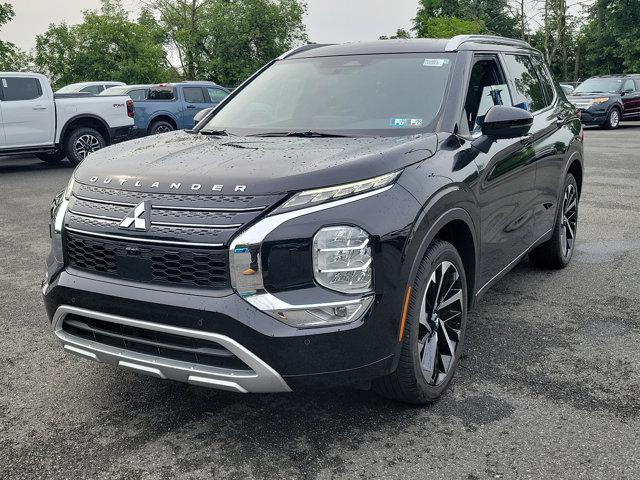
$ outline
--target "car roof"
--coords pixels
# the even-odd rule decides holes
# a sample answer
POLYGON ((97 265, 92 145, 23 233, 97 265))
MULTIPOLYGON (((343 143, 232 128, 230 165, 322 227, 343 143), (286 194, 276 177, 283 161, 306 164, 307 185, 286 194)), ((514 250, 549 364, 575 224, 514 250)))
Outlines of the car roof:
POLYGON ((341 44, 311 44, 296 48, 282 55, 279 59, 323 57, 328 56, 379 54, 404 53, 449 52, 480 50, 487 51, 515 51, 524 49, 538 52, 525 41, 489 35, 459 35, 448 39, 410 39, 382 40, 366 42, 357 42, 341 44))

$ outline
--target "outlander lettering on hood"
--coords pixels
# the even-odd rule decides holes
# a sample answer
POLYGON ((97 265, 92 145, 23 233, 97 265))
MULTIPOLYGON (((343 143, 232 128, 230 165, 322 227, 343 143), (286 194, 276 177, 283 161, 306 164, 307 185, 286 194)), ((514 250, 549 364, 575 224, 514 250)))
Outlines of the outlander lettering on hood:
POLYGON ((114 183, 122 187, 126 185, 127 187, 157 189, 165 188, 169 190, 184 191, 201 191, 224 192, 228 190, 234 192, 246 192, 247 185, 237 185, 229 187, 225 190, 225 185, 221 184, 215 184, 211 185, 195 183, 185 185, 181 182, 166 181, 162 183, 158 181, 144 182, 134 178, 127 178, 107 177, 101 178, 97 176, 93 176, 89 178, 89 182, 93 184, 99 184, 108 186, 114 183))

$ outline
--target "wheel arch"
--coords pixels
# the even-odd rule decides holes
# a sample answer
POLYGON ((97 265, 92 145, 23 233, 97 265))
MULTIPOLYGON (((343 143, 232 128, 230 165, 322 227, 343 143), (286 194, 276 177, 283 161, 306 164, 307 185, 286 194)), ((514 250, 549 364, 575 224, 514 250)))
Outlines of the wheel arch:
MULTIPOLYGON (((409 283, 413 282, 420 264, 429 245, 436 239, 441 239, 454 245, 462 260, 466 276, 468 291, 468 303, 469 307, 473 306, 475 299, 475 290, 477 283, 477 276, 479 269, 479 246, 477 230, 471 214, 463 207, 451 207, 440 211, 435 219, 430 221, 428 217, 423 218, 422 221, 417 221, 412 234, 413 240, 409 241, 408 253, 413 260, 408 276, 409 283)), ((437 205, 428 206, 424 208, 439 210, 437 205)))
POLYGON ((82 114, 71 118, 66 122, 61 131, 59 139, 60 145, 64 145, 68 135, 75 129, 85 127, 92 128, 98 131, 103 137, 107 145, 111 145, 111 138, 108 124, 101 118, 95 115, 89 114, 82 114))
POLYGON ((174 129, 178 130, 177 124, 177 120, 173 116, 165 112, 155 114, 150 120, 148 124, 147 131, 149 131, 152 125, 156 122, 161 121, 165 121, 173 125, 174 129))

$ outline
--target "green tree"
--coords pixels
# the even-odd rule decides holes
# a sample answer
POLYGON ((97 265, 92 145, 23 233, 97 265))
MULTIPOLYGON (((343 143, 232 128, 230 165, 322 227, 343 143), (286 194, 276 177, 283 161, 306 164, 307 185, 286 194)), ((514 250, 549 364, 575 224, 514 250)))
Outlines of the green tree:
POLYGON ((79 81, 92 80, 118 80, 130 83, 150 83, 170 80, 172 74, 162 45, 163 41, 162 32, 153 21, 153 17, 145 9, 137 22, 130 20, 120 0, 103 0, 100 11, 85 11, 82 24, 70 26, 64 23, 53 25, 43 34, 36 37, 35 55, 34 59, 36 67, 48 75, 55 87, 79 81))
POLYGON ((174 51, 186 79, 206 79, 230 86, 235 86, 264 64, 294 46, 308 41, 303 20, 307 4, 298 0, 154 0, 153 7, 159 18, 158 22, 167 34, 167 46, 174 51))
POLYGON ((508 0, 421 0, 419 10, 414 22, 414 30, 419 37, 427 37, 450 36, 460 34, 487 33, 510 37, 516 36, 518 31, 518 18, 511 13, 508 0))
MULTIPOLYGON (((0 40, 0 71, 19 71, 27 68, 30 62, 30 59, 28 55, 11 42, 0 40)), ((0 3, 0 28, 12 20, 15 14, 12 5, 8 3, 0 3)))

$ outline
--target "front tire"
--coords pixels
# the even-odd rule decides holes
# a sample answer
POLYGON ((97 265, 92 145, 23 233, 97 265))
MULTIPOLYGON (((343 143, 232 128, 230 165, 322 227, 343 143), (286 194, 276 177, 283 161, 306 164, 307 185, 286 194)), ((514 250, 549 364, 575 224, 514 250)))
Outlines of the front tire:
POLYGON ((90 154, 105 147, 106 142, 103 136, 95 129, 87 127, 81 127, 71 132, 67 137, 65 144, 65 152, 68 159, 73 165, 78 165, 90 154))
POLYGON ((419 267, 411 290, 399 363, 395 372, 374 382, 373 389, 385 397, 409 403, 423 405, 437 400, 448 387, 454 375, 462 350, 467 318, 467 286, 465 272, 462 261, 455 247, 449 243, 441 240, 436 240, 429 247, 419 267))
POLYGON ((621 110, 617 107, 613 107, 609 113, 607 117, 606 121, 604 125, 606 129, 616 129, 619 127, 621 116, 621 110))
POLYGON ((552 269, 561 269, 566 267, 569 263, 574 252, 577 229, 578 216, 579 196, 577 182, 572 174, 568 174, 565 180, 562 199, 559 205, 553 233, 551 239, 532 250, 529 255, 531 262, 538 267, 552 269))

